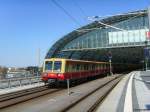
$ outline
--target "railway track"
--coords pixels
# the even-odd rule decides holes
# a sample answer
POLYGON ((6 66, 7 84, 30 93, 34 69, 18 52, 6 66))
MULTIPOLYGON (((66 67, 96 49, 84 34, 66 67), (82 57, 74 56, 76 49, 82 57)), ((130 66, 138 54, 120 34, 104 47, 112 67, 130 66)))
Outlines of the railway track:
POLYGON ((45 90, 47 86, 39 86, 41 87, 29 88, 31 89, 20 90, 16 92, 17 91, 9 93, 0 95, 0 102, 7 100, 12 98, 17 97, 24 94, 32 93, 32 91, 34 91, 45 90))
POLYGON ((22 102, 38 97, 44 95, 56 92, 62 90, 60 89, 50 89, 46 86, 40 86, 42 87, 37 87, 29 89, 17 91, 18 92, 9 93, 2 95, 0 95, 0 109, 16 104, 22 102))
POLYGON ((96 89, 93 91, 92 91, 75 102, 71 104, 67 107, 62 109, 61 111, 64 112, 78 112, 76 111, 85 112, 92 112, 96 110, 96 109, 103 101, 110 92, 118 83, 122 78, 123 77, 118 77, 118 78, 110 80, 110 81, 100 86, 96 89))
MULTIPOLYGON (((63 89, 65 91, 61 91, 62 89, 48 89, 48 88, 44 86, 39 88, 34 88, 26 90, 16 92, 9 94, 5 94, 7 95, 0 96, 0 109, 4 108, 5 111, 6 110, 8 109, 4 107, 7 107, 16 104, 22 102, 41 96, 48 94, 56 93, 56 98, 55 96, 54 98, 55 94, 53 94, 53 98, 49 99, 42 101, 41 102, 43 108, 35 109, 34 106, 32 112, 36 112, 38 110, 46 112, 70 112, 90 112, 94 111, 99 104, 103 101, 108 94, 122 78, 124 76, 118 76, 120 75, 116 76, 106 77, 102 79, 98 79, 94 81, 79 85, 75 87, 72 87, 70 88, 73 93, 70 93, 72 94, 68 96, 67 93, 67 89, 63 89), (48 104, 48 107, 45 107, 45 104, 48 104)), ((19 107, 20 109, 24 108, 28 108, 26 107, 19 107)), ((32 99, 31 102, 31 107, 29 108, 32 108, 32 99)), ((12 107, 15 111, 19 108, 16 108, 16 110, 12 107)))

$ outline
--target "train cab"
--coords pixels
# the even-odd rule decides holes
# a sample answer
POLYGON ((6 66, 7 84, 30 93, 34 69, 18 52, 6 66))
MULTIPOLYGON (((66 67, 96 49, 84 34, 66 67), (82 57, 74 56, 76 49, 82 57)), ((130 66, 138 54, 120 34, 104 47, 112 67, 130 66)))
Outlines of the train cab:
POLYGON ((51 58, 53 59, 45 59, 43 68, 42 79, 44 82, 52 82, 58 80, 58 79, 63 80, 64 79, 63 75, 64 71, 64 66, 63 66, 65 63, 66 62, 62 59, 57 59, 51 58))

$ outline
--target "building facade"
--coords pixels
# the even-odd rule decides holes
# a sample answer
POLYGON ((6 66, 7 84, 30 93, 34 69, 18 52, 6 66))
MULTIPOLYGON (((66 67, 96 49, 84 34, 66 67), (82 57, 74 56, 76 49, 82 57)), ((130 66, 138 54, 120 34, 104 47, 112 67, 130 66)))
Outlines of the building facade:
POLYGON ((51 47, 47 53, 45 58, 67 58, 85 60, 107 61, 108 61, 108 56, 111 51, 112 59, 115 62, 135 63, 139 63, 143 62, 144 58, 143 51, 144 47, 150 44, 149 39, 146 34, 149 30, 148 10, 141 10, 139 11, 131 12, 112 16, 95 21, 92 23, 75 30, 63 37, 59 40, 51 47))

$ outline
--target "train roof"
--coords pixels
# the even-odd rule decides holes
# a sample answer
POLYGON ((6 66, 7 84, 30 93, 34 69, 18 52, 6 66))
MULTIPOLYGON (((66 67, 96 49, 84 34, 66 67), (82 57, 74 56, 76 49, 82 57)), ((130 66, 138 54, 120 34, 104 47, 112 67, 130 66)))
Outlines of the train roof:
POLYGON ((67 61, 80 62, 95 63, 107 63, 109 62, 105 62, 93 61, 81 60, 70 59, 58 58, 51 58, 49 59, 45 59, 45 61, 54 60, 63 61, 61 60, 67 61))

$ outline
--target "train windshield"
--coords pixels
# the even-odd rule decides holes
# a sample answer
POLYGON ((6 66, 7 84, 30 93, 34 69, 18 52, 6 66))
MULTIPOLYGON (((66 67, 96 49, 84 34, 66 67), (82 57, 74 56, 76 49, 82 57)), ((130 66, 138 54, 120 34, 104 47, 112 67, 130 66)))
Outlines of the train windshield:
POLYGON ((52 61, 46 61, 45 64, 45 70, 48 71, 52 71, 52 61))
POLYGON ((54 72, 61 72, 61 68, 62 62, 60 61, 55 61, 54 64, 54 72))

